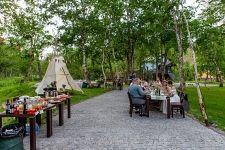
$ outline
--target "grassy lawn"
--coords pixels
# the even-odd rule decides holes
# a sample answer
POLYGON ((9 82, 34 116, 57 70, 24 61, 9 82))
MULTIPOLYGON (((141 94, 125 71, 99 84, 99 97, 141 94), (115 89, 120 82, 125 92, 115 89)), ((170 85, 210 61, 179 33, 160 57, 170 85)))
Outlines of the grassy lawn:
MULTIPOLYGON (((18 96, 23 95, 27 95, 34 96, 37 94, 33 91, 35 91, 35 87, 34 86, 36 82, 34 82, 20 83, 21 78, 7 78, 5 79, 0 79, 0 104, 3 104, 1 103, 6 102, 6 98, 7 99, 18 96)), ((2 112, 2 105, 0 105, 0 109, 2 112)))
MULTIPOLYGON (((3 110, 2 106, 7 101, 5 100, 16 96, 26 95, 30 96, 34 96, 36 95, 34 86, 36 83, 37 82, 32 82, 20 83, 20 78, 8 78, 6 79, 1 79, 0 82, 0 112, 4 111, 4 108, 3 110)), ((111 90, 112 89, 96 88, 86 88, 82 89, 84 92, 84 94, 80 93, 82 92, 76 92, 76 91, 72 93, 72 99, 71 103, 74 104, 76 104, 83 101, 88 99, 92 97, 100 95, 111 90)), ((3 123, 3 125, 16 121, 14 119, 10 118, 4 118, 3 123)))
MULTIPOLYGON (((225 87, 221 88, 222 87, 201 87, 202 95, 203 93, 204 101, 206 106, 206 110, 208 115, 209 122, 216 124, 219 128, 225 131, 225 87)), ((198 101, 197 92, 195 87, 189 87, 185 90, 188 94, 189 101, 190 105, 190 111, 189 113, 193 114, 195 117, 201 121, 202 121, 202 117, 200 113, 198 101)))

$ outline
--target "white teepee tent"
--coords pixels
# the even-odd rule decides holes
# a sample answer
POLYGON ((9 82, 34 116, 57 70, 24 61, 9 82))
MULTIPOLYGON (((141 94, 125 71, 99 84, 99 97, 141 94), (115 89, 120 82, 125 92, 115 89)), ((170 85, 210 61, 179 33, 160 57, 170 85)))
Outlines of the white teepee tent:
POLYGON ((75 82, 71 76, 68 70, 64 61, 64 58, 61 56, 57 57, 55 57, 51 60, 49 64, 45 75, 41 82, 38 86, 36 90, 34 91, 38 94, 43 94, 44 92, 44 90, 42 90, 48 86, 46 85, 50 85, 52 82, 56 81, 56 84, 57 90, 64 87, 61 85, 66 85, 65 88, 66 89, 72 89, 83 92, 79 86, 75 82))

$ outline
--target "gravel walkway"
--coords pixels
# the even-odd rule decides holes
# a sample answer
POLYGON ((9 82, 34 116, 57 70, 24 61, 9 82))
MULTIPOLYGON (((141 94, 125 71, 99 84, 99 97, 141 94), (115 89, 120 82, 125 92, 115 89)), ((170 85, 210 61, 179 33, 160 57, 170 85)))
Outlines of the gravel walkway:
MULTIPOLYGON (((166 119, 165 115, 159 112, 150 112, 150 117, 141 117, 136 114, 131 118, 128 113, 129 103, 126 90, 120 91, 116 90, 90 99, 77 105, 72 106, 72 116, 70 119, 64 118, 64 125, 60 127, 58 124, 58 116, 53 117, 53 136, 50 138, 46 138, 45 126, 43 126, 40 133, 37 138, 37 148, 40 150, 125 150, 129 149, 146 150, 215 150, 225 150, 225 136, 217 133, 203 126, 194 120, 188 117, 184 119, 180 115, 176 115, 171 119, 166 119)), ((24 139, 26 149, 29 149, 29 136, 24 139)))

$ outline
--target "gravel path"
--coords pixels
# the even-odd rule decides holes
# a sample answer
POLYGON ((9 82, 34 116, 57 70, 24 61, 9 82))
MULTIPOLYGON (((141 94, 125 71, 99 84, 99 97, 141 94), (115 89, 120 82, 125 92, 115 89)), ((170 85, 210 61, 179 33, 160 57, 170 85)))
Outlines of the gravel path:
MULTIPOLYGON (((43 126, 40 133, 37 138, 37 148, 40 150, 125 150, 129 149, 146 150, 190 150, 225 150, 225 136, 217 133, 203 126, 194 120, 188 117, 184 119, 180 115, 176 115, 171 119, 166 119, 165 115, 159 112, 150 112, 150 117, 141 117, 136 114, 131 118, 128 113, 129 103, 126 90, 120 91, 115 90, 88 100, 79 104, 72 106, 72 116, 70 119, 64 118, 64 125, 60 127, 58 124, 58 116, 53 117, 53 136, 50 138, 46 138, 45 126, 43 126)), ((29 136, 24 139, 26 149, 29 149, 29 136)))

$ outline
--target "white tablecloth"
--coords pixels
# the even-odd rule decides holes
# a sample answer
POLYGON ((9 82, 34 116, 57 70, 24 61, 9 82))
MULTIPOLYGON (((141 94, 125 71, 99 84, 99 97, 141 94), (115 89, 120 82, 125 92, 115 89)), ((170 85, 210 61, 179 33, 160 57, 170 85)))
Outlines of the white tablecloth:
MULTIPOLYGON (((163 95, 158 96, 151 93, 152 94, 147 94, 151 96, 151 100, 157 100, 162 101, 160 109, 162 112, 162 113, 167 114, 167 102, 166 97, 167 96, 163 95)), ((180 99, 178 95, 176 94, 172 97, 170 97, 170 102, 180 102, 180 99)))

